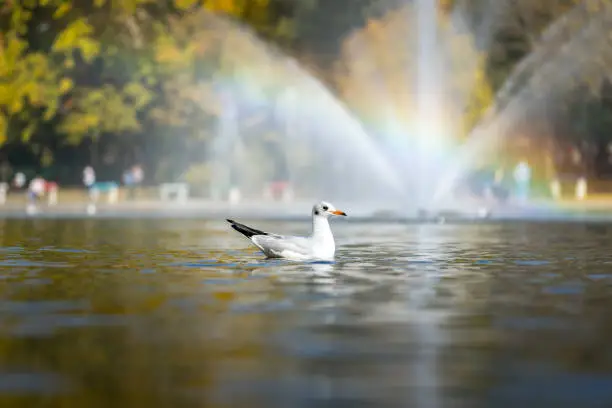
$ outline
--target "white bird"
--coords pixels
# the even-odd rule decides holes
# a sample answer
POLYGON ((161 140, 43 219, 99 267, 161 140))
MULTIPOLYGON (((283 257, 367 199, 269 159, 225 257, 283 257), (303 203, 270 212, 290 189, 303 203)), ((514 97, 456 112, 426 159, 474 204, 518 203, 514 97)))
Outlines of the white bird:
POLYGON ((269 233, 246 226, 228 218, 227 220, 231 225, 231 227, 245 236, 269 258, 283 258, 293 260, 310 260, 333 261, 335 252, 335 241, 328 220, 330 216, 347 216, 344 212, 336 209, 332 204, 325 202, 321 202, 314 205, 312 209, 312 233, 309 237, 286 236, 269 233))

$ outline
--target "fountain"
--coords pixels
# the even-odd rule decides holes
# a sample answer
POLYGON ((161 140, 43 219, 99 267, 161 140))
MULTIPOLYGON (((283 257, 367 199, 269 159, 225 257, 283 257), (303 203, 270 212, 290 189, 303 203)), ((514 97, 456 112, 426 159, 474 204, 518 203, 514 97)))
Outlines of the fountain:
MULTIPOLYGON (((436 200, 435 191, 446 171, 459 144, 460 129, 467 127, 463 117, 463 110, 476 102, 485 105, 488 101, 479 101, 474 90, 486 89, 483 98, 487 98, 488 86, 484 80, 484 61, 459 9, 453 10, 445 21, 441 21, 437 0, 417 0, 377 20, 370 21, 365 28, 353 34, 346 40, 342 55, 345 66, 343 74, 348 77, 344 98, 349 101, 370 96, 375 100, 369 105, 359 102, 351 105, 366 121, 368 130, 377 140, 387 154, 394 170, 401 175, 410 203, 404 206, 404 213, 412 215, 415 210, 424 209, 428 212, 462 208, 463 204, 457 198, 436 200), (375 71, 375 80, 370 79, 375 71)), ((481 24, 478 30, 480 46, 486 46, 494 25, 487 21, 481 24)), ((486 17, 492 20, 498 16, 485 10, 486 17)))
MULTIPOLYGON (((418 35, 406 36, 415 40, 404 52, 408 55, 416 55, 415 71, 404 71, 403 82, 387 80, 386 65, 390 57, 406 68, 405 56, 389 45, 398 37, 388 36, 376 26, 367 28, 374 33, 352 35, 343 54, 346 78, 356 78, 352 86, 359 86, 359 93, 342 95, 349 104, 369 96, 384 113, 383 125, 377 127, 357 119, 324 85, 292 59, 260 40, 247 29, 217 17, 211 17, 227 35, 222 41, 232 41, 231 47, 226 45, 225 72, 215 81, 221 108, 211 154, 213 189, 237 202, 239 198, 261 197, 261 192, 271 180, 283 180, 290 183, 296 195, 310 201, 324 197, 330 200, 362 204, 371 209, 386 209, 412 215, 422 208, 435 212, 444 210, 477 211, 454 194, 459 180, 473 169, 514 123, 529 104, 529 90, 537 82, 551 84, 562 76, 553 74, 560 61, 568 55, 569 49, 589 39, 593 41, 597 18, 561 41, 560 37, 574 21, 572 14, 586 14, 579 8, 561 18, 547 30, 533 52, 520 64, 496 97, 496 102, 463 142, 457 139, 458 128, 465 125, 459 119, 483 76, 483 64, 476 43, 464 43, 461 56, 453 55, 456 40, 472 37, 466 28, 460 10, 452 12, 449 24, 440 26, 436 0, 415 0, 409 17, 393 12, 394 19, 386 22, 387 27, 394 24, 405 30, 416 24, 405 24, 405 18, 415 18, 418 35), (412 104, 403 105, 391 102, 405 98, 405 94, 411 94, 412 104), (455 78, 458 60, 461 64, 459 79, 455 78)), ((488 21, 478 35, 479 47, 490 39, 494 23, 488 21)), ((585 67, 574 60, 571 70, 564 64, 563 74, 568 75, 585 67)), ((560 96, 560 92, 549 88, 551 98, 560 96)), ((494 13, 485 13, 493 20, 499 17, 494 13)))
POLYGON ((436 152, 435 147, 440 144, 440 140, 443 136, 438 126, 441 117, 439 81, 441 74, 437 53, 439 49, 437 42, 437 2, 429 0, 416 0, 417 14, 417 30, 418 36, 416 94, 418 119, 417 124, 418 154, 418 181, 416 198, 420 208, 427 208, 431 205, 429 201, 431 187, 435 181, 436 167, 440 164, 433 156, 436 152))
MULTIPOLYGON (((418 0, 416 5, 418 28, 418 69, 414 78, 410 78, 417 96, 415 112, 408 122, 400 119, 404 114, 389 107, 385 121, 385 131, 382 137, 371 134, 343 103, 293 59, 284 55, 259 39, 248 30, 218 17, 212 17, 221 30, 229 34, 222 37, 227 51, 222 56, 224 67, 220 68, 215 86, 221 107, 209 159, 211 166, 213 196, 235 202, 243 198, 258 197, 271 181, 282 181, 290 183, 297 196, 312 201, 324 196, 327 200, 350 202, 374 210, 387 210, 414 215, 420 208, 433 206, 433 193, 451 153, 454 142, 449 136, 448 111, 443 112, 442 99, 446 72, 441 69, 447 61, 444 53, 449 41, 449 32, 439 32, 436 1, 418 0)), ((375 90, 383 100, 388 96, 382 86, 375 90)), ((473 72, 479 65, 469 61, 467 71, 473 72)), ((466 95, 454 95, 456 99, 467 101, 466 95)), ((451 31, 461 24, 456 23, 446 31, 451 31)))

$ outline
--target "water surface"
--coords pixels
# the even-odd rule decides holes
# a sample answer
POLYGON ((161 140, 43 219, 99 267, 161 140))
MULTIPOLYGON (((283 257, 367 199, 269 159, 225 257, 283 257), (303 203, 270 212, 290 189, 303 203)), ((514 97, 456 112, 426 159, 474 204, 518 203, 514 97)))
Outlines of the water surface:
MULTIPOLYGON (((398 225, 361 224, 343 220, 334 224, 338 247, 336 264, 268 262, 224 223, 198 220, 85 220, 0 220, 0 407, 281 407, 612 407, 612 286, 611 227, 601 224, 516 224, 398 225)), ((278 232, 299 233, 309 229, 309 224, 259 222, 253 225, 278 232)))

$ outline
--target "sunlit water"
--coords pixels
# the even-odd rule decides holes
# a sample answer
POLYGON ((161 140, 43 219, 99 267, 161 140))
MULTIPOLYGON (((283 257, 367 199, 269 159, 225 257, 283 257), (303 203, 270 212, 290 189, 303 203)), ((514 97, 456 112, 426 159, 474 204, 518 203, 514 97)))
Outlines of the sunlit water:
MULTIPOLYGON (((612 406, 612 284, 611 229, 605 225, 548 224, 378 225, 341 220, 334 225, 339 246, 336 264, 301 264, 266 261, 223 223, 189 220, 0 220, 0 407, 263 407, 597 407, 612 406)), ((298 233, 308 229, 308 223, 257 223, 263 229, 298 233)))

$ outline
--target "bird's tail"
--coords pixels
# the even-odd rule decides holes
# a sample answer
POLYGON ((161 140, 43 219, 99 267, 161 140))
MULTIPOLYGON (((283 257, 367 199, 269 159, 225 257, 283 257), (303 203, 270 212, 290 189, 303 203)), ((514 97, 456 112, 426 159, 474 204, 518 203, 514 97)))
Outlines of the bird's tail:
POLYGON ((248 238, 250 238, 255 235, 268 235, 266 232, 249 227, 243 224, 242 224, 230 219, 226 219, 231 225, 232 228, 242 234, 248 238))

